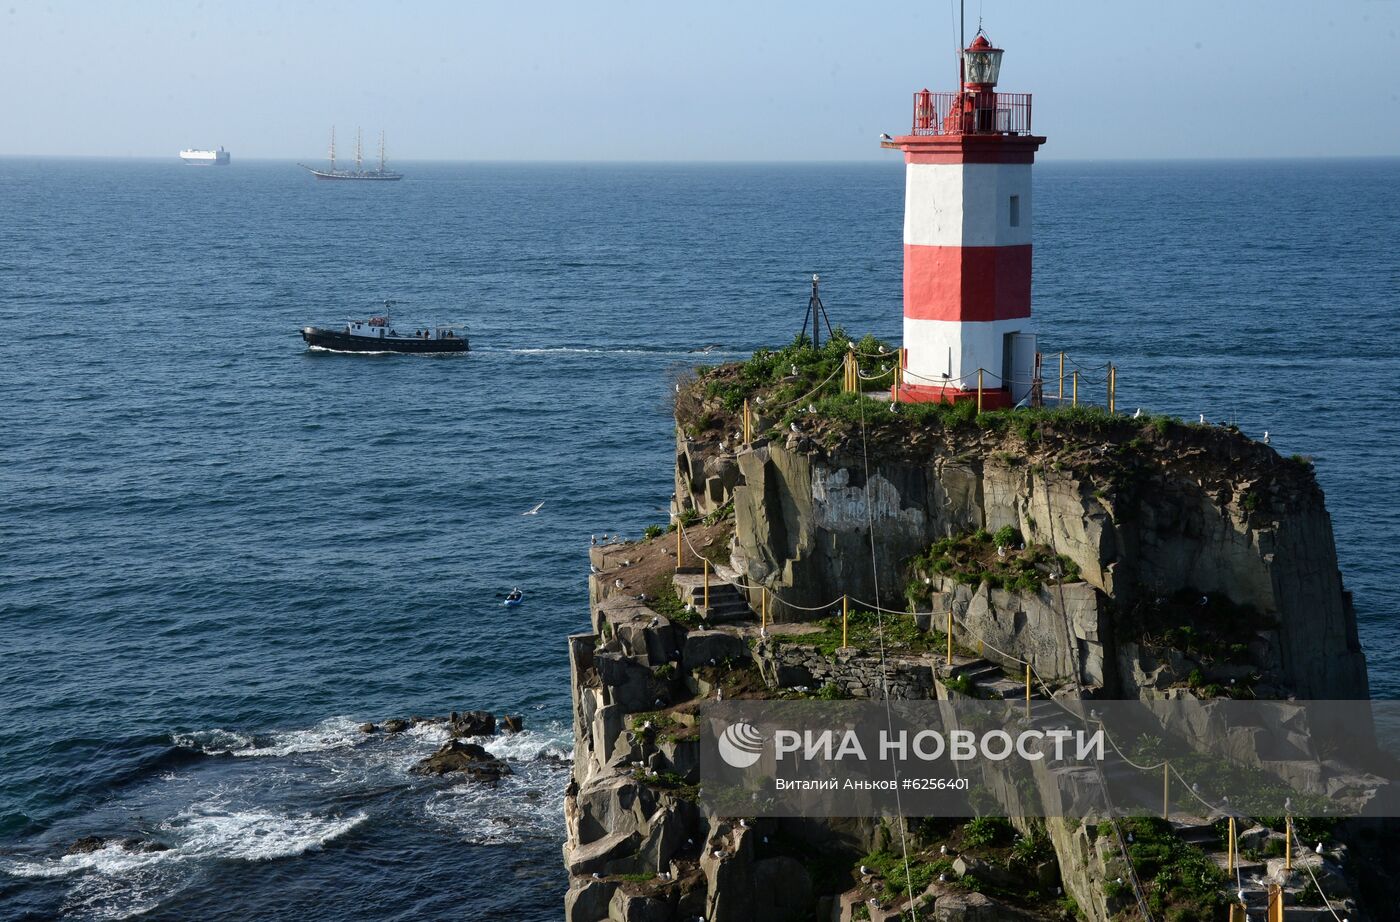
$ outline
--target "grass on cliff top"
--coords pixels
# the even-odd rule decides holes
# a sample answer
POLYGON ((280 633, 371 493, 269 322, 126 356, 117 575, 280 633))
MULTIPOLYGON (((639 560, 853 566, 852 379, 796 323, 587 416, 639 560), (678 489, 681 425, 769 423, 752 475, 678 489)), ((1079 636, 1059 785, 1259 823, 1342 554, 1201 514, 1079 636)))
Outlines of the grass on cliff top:
POLYGON ((855 345, 863 379, 862 387, 867 390, 887 389, 892 383, 891 371, 898 352, 870 334, 857 341, 838 327, 819 348, 814 348, 810 339, 800 335, 790 343, 776 350, 759 349, 746 361, 717 366, 705 366, 696 370, 703 397, 717 400, 726 412, 736 413, 741 409, 744 399, 764 394, 768 403, 782 403, 805 395, 822 382, 832 377, 832 390, 840 390, 841 376, 838 372, 851 345, 855 345))
MULTIPOLYGON (((941 649, 947 638, 939 631, 921 631, 912 615, 885 613, 883 617, 884 646, 887 653, 922 653, 941 649)), ((778 643, 815 647, 822 655, 833 656, 842 645, 842 617, 839 613, 834 616, 814 622, 820 626, 820 631, 792 635, 774 634, 774 640, 778 643)), ((849 615, 847 626, 848 645, 864 652, 879 649, 881 637, 881 616, 874 612, 852 610, 849 615)))

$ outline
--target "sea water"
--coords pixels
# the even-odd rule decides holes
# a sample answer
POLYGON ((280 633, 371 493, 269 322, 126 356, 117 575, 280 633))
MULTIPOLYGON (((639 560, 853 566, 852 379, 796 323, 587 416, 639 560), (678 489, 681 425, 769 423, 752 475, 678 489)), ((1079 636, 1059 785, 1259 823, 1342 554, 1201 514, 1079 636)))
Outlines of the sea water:
MULTIPOLYGON (((899 339, 903 169, 892 161, 857 165, 407 165, 400 184, 317 183, 290 164, 241 161, 219 171, 162 162, 0 159, 0 397, 0 918, 295 919, 559 918, 564 887, 562 798, 571 743, 565 635, 587 629, 588 540, 666 521, 673 468, 668 396, 676 373, 790 340, 802 323, 813 272, 835 324, 899 339), (517 770, 497 787, 410 776, 406 770, 444 738, 429 725, 394 737, 359 733, 360 722, 476 708, 523 713, 527 731, 489 744, 517 770), (466 356, 355 356, 307 352, 296 330, 372 314, 393 298, 395 326, 463 323, 474 350, 466 356), (81 836, 129 837, 167 847, 65 853, 81 836), (499 596, 518 584, 527 603, 508 611, 499 596)), ((1118 364, 1118 407, 1230 422, 1317 462, 1378 698, 1400 694, 1400 591, 1390 576, 1400 559, 1400 428, 1397 423, 1400 160, 1218 163, 1043 163, 1035 168, 1035 310, 1044 352, 1065 351, 1086 370, 1081 395, 1101 401, 1103 363, 1118 364)))

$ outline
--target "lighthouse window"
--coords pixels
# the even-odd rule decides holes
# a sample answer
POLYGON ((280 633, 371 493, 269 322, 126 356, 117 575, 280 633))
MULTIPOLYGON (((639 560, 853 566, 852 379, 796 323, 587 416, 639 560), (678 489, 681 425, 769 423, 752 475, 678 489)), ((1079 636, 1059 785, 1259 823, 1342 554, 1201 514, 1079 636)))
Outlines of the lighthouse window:
POLYGON ((1011 227, 1020 227, 1020 197, 1017 195, 1011 195, 1009 201, 1009 222, 1011 227))

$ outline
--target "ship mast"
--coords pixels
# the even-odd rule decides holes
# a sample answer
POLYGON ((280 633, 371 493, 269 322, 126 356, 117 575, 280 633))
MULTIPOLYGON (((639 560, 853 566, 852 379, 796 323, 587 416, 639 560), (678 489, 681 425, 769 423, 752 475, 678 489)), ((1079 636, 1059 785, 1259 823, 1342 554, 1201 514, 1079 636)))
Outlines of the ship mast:
POLYGON ((380 148, 380 161, 379 170, 382 174, 385 170, 385 132, 381 129, 380 148))
POLYGON ((330 171, 335 172, 335 129, 332 125, 330 140, 329 156, 330 164, 330 171))
POLYGON ((357 125, 356 144, 356 172, 362 172, 361 130, 357 125))

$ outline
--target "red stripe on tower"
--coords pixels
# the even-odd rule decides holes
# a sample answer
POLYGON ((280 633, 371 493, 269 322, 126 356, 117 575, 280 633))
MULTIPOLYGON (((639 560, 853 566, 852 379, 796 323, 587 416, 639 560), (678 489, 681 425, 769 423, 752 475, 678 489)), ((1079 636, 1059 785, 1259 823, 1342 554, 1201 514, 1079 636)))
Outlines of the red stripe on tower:
POLYGON ((981 374, 984 406, 1010 405, 1028 395, 1034 370, 1034 335, 1030 328, 1032 257, 1031 168, 1036 150, 1046 140, 1031 133, 1031 96, 995 92, 1002 53, 980 32, 963 54, 964 83, 960 92, 935 94, 923 89, 914 96, 914 125, 909 135, 886 140, 883 146, 904 151, 906 166, 904 249, 904 347, 908 357, 898 400, 948 401, 974 397, 981 374))

